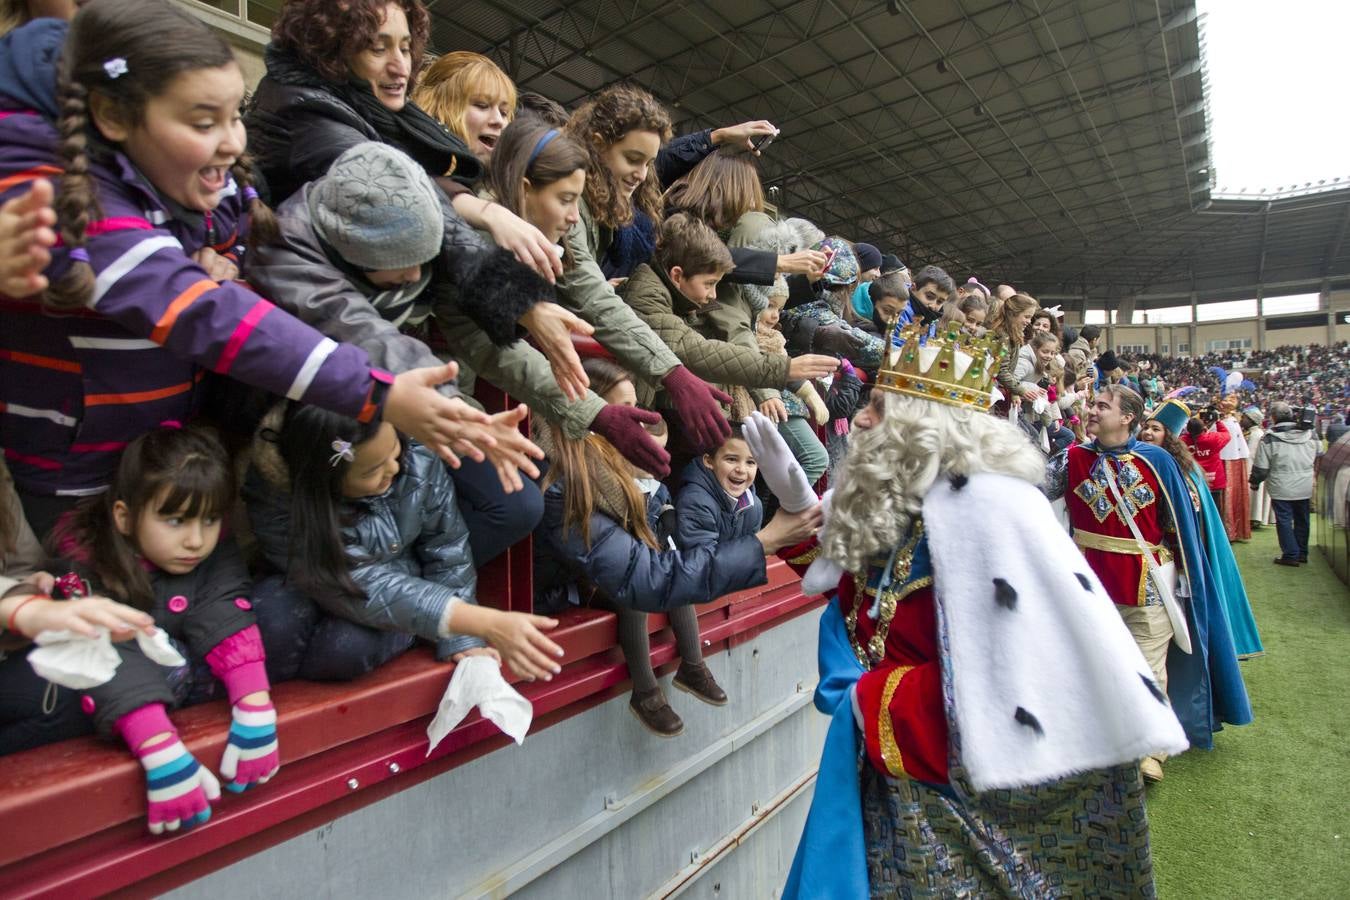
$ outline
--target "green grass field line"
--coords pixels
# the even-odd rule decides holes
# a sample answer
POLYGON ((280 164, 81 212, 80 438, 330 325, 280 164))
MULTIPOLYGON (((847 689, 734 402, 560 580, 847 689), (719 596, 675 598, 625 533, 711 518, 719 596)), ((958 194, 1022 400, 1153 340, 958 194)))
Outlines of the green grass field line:
POLYGON ((1350 898, 1350 590, 1337 579, 1315 546, 1310 565, 1294 569, 1271 564, 1279 553, 1273 525, 1254 532, 1251 543, 1234 545, 1266 653, 1241 664, 1256 719, 1251 725, 1221 731, 1212 752, 1191 751, 1166 763, 1164 781, 1150 788, 1147 803, 1159 897, 1165 900, 1200 898, 1350 898))

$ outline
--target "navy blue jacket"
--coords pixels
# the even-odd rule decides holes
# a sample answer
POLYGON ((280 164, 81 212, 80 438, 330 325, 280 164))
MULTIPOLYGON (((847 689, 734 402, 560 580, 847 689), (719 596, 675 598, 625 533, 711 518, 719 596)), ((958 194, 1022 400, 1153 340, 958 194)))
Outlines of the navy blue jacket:
POLYGON ((534 570, 536 609, 540 612, 556 612, 566 608, 567 586, 576 581, 587 583, 615 605, 644 612, 665 612, 676 607, 713 600, 728 593, 763 584, 767 581, 764 551, 753 532, 715 547, 710 545, 687 550, 659 550, 651 548, 623 529, 617 521, 598 511, 590 515, 590 546, 585 544, 578 529, 564 534, 564 484, 558 481, 545 492, 544 516, 535 533, 534 570))
POLYGON ((717 548, 719 555, 726 551, 727 543, 754 535, 760 528, 763 520, 763 507, 751 488, 747 492, 748 503, 742 506, 724 491, 711 471, 703 463, 701 458, 694 458, 681 473, 681 488, 676 502, 677 516, 677 545, 686 551, 697 547, 723 545, 717 548))

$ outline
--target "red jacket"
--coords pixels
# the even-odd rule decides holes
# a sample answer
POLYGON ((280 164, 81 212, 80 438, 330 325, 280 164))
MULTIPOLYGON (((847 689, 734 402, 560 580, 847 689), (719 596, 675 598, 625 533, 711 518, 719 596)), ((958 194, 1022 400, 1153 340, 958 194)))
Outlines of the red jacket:
POLYGON ((1227 487, 1226 469, 1219 455, 1231 438, 1226 429, 1221 431, 1209 430, 1201 433, 1198 437, 1192 438, 1188 431, 1180 438, 1191 450, 1197 462, 1205 474, 1207 485, 1213 490, 1221 490, 1227 487))

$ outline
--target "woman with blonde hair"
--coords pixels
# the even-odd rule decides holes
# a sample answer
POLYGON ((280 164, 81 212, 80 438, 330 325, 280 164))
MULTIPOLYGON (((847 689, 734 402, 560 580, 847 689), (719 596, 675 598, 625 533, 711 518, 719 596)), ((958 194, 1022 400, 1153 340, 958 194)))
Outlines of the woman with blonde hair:
POLYGON ((413 93, 414 102, 467 143, 472 152, 485 164, 489 162, 502 132, 514 117, 517 100, 517 89, 507 74, 488 57, 471 51, 454 51, 438 58, 427 67, 413 93))

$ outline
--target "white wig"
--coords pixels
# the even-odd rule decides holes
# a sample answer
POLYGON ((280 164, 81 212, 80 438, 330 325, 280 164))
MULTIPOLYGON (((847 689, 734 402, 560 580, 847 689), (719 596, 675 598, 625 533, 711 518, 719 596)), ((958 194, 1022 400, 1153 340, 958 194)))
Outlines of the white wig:
POLYGON ((892 392, 881 392, 882 421, 866 431, 854 430, 834 493, 829 522, 823 541, 823 554, 850 572, 861 572, 874 555, 891 549, 903 540, 915 516, 920 514, 925 496, 936 480, 986 472, 1010 475, 1038 485, 1044 480, 1045 459, 1015 425, 976 409, 957 407, 892 392))

